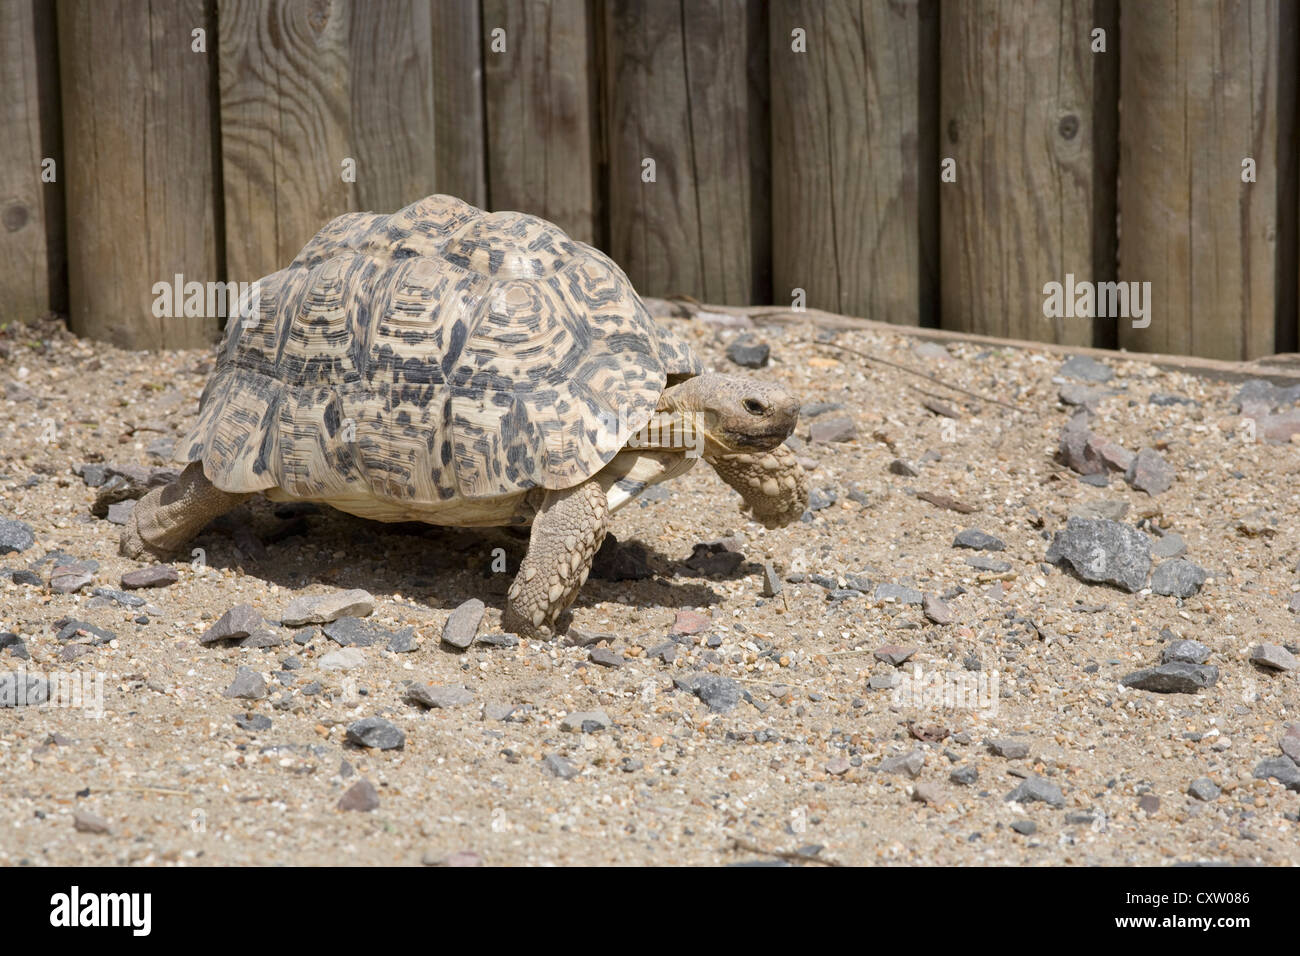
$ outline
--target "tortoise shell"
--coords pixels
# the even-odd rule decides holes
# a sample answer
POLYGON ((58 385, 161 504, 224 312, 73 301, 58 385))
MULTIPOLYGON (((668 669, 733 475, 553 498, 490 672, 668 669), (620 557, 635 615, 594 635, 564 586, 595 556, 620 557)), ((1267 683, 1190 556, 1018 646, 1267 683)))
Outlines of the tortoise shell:
POLYGON ((278 489, 284 496, 329 502, 356 513, 404 518, 404 505, 419 510, 465 500, 507 499, 533 488, 562 489, 596 474, 650 418, 668 377, 699 374, 702 365, 687 344, 654 322, 624 273, 607 256, 541 219, 516 212, 487 213, 449 196, 434 195, 389 215, 354 213, 337 217, 312 238, 288 267, 261 280, 256 306, 247 319, 231 317, 192 432, 178 448, 178 459, 203 462, 206 477, 219 488, 236 493, 278 489))

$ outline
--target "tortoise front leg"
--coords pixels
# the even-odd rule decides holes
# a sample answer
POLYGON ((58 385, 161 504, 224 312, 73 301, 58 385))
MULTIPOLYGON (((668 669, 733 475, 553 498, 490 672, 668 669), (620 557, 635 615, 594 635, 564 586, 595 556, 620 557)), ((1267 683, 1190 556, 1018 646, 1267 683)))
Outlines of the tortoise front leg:
POLYGON ((573 602, 589 573, 592 559, 603 542, 608 522, 607 497, 597 480, 590 479, 570 489, 548 492, 532 525, 529 547, 516 577, 509 590, 507 607, 503 616, 503 629, 525 636, 550 636, 560 614, 573 602))
POLYGON ((166 486, 152 490, 139 500, 130 514, 121 534, 119 548, 121 554, 134 559, 142 559, 148 556, 165 559, 171 556, 190 540, 212 520, 229 511, 250 497, 250 493, 228 493, 217 488, 206 479, 201 462, 191 462, 176 480, 166 486))
POLYGON ((706 455, 706 460, 713 466, 720 477, 741 495, 754 518, 769 529, 783 527, 799 519, 807 508, 809 497, 806 474, 792 450, 787 445, 779 445, 770 451, 729 454, 706 455))

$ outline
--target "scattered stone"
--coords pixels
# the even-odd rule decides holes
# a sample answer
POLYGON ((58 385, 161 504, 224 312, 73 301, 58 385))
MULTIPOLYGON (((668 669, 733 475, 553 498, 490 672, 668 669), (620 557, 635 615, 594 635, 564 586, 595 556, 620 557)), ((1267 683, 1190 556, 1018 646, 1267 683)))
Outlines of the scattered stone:
POLYGON ((594 632, 576 627, 570 627, 563 641, 565 646, 582 647, 588 647, 603 642, 609 643, 615 639, 616 635, 606 632, 594 632))
POLYGON ((622 668, 626 662, 625 658, 618 652, 610 648, 596 647, 589 652, 589 660, 596 665, 611 668, 622 668))
POLYGON ((924 596, 920 590, 891 583, 881 583, 874 590, 873 597, 877 601, 919 606, 923 604, 924 596))
POLYGON ((454 685, 432 685, 413 683, 407 690, 404 699, 424 707, 434 709, 446 709, 471 703, 476 699, 466 687, 454 685))
POLYGON ((200 645, 207 645, 226 640, 242 640, 263 629, 266 626, 261 614, 248 604, 241 604, 231 608, 226 612, 199 637, 200 645))
POLYGON ((1058 459, 1069 468, 1081 475, 1099 474, 1105 471, 1105 465, 1090 444, 1093 436, 1089 426, 1089 415, 1083 410, 1073 416, 1063 428, 1059 438, 1058 459))
POLYGON ((149 567, 125 573, 121 577, 121 587, 128 590, 165 587, 178 582, 179 577, 175 569, 167 565, 156 565, 149 567))
POLYGON ((473 598, 464 602, 451 612, 443 628, 441 639, 444 644, 463 650, 469 647, 474 641, 477 631, 485 612, 485 606, 482 600, 473 598))
POLYGON ((611 720, 603 710, 575 712, 570 713, 564 717, 561 723, 561 728, 564 732, 589 734, 608 729, 612 726, 611 720))
POLYGON ((146 604, 145 599, 136 595, 129 594, 123 591, 104 587, 97 587, 92 590, 92 595, 105 598, 121 606, 130 607, 140 607, 146 604))
POLYGON ((96 834, 108 834, 112 831, 109 822, 97 815, 85 810, 75 810, 73 816, 74 827, 77 832, 96 834))
POLYGON ((1076 355, 1067 359, 1057 371, 1058 376, 1096 383, 1104 383, 1110 380, 1114 375, 1114 370, 1108 366, 1088 356, 1076 355))
POLYGON ((958 532, 953 541, 953 547, 984 551, 1003 551, 1007 547, 1001 539, 977 529, 971 528, 958 532))
POLYGON ((917 648, 909 646, 885 645, 876 649, 873 656, 878 660, 896 667, 900 666, 914 655, 917 648))
POLYGON ((237 726, 246 731, 255 732, 263 731, 271 729, 272 725, 271 719, 265 716, 251 713, 237 714, 233 718, 237 726))
POLYGON ((732 363, 745 368, 757 369, 765 367, 768 363, 770 355, 770 348, 767 344, 757 340, 751 335, 746 334, 739 337, 729 344, 726 350, 727 357, 732 363))
POLYGON ((900 681, 898 674, 889 673, 872 675, 868 681, 868 688, 871 690, 891 690, 897 686, 900 681))
POLYGON ((883 759, 876 769, 881 773, 893 773, 905 775, 913 779, 919 776, 924 765, 924 753, 919 750, 913 750, 907 754, 891 756, 883 759))
POLYGON ((1148 815, 1152 815, 1159 811, 1160 805, 1160 801, 1159 797, 1153 794, 1145 794, 1140 797, 1138 803, 1140 809, 1148 815))
POLYGON ((916 467, 906 460, 900 458, 891 460, 888 466, 889 472, 896 475, 907 477, 915 477, 920 475, 920 471, 916 467))
POLYGON ((320 658, 318 663, 321 668, 327 670, 348 670, 361 666, 365 661, 364 653, 359 648, 347 648, 327 653, 320 658))
POLYGON ((408 626, 391 633, 385 649, 392 653, 409 653, 416 650, 414 628, 408 626))
POLYGON ((965 560, 965 564, 977 570, 999 574, 1009 572, 1012 568, 1012 563, 991 558, 981 554, 969 555, 965 560))
POLYGON ((1151 588, 1156 594, 1186 598, 1198 593, 1208 576, 1206 570, 1191 562, 1183 559, 1174 559, 1155 566, 1151 576, 1151 588))
POLYGON ((110 523, 121 526, 126 524, 136 504, 134 498, 108 505, 104 517, 110 523))
POLYGON ((1026 836, 1034 835, 1037 831, 1037 824, 1033 821, 1025 819, 1014 820, 1010 825, 1010 828, 1017 833, 1026 836))
POLYGON ((1210 802, 1218 799, 1222 790, 1208 777, 1200 777, 1190 782, 1187 793, 1199 801, 1210 802))
POLYGON ((404 732, 387 720, 377 717, 369 717, 354 722, 347 727, 346 736, 348 741, 360 746, 381 750, 403 749, 406 737, 404 732))
POLYGON ((924 594, 922 608, 924 616, 933 623, 940 625, 951 624, 955 619, 953 612, 949 605, 939 597, 931 594, 924 594))
POLYGON ((970 514, 980 510, 975 507, 946 494, 927 491, 918 491, 915 496, 919 499, 945 510, 950 510, 962 514, 970 514))
POLYGON ((0 554, 17 553, 25 551, 35 543, 35 536, 31 526, 21 521, 9 519, 0 519, 0 554))
POLYGON ((2 632, 0 636, 0 651, 6 652, 11 657, 22 660, 30 660, 30 655, 25 642, 17 634, 10 632, 2 632))
POLYGON ((765 562, 763 566, 762 584, 761 595, 766 598, 771 598, 781 594, 783 584, 772 562, 765 562))
POLYGON ((1009 759, 1022 759, 1028 756, 1030 751, 1030 746, 1028 742, 1011 738, 1000 738, 987 741, 988 749, 994 754, 1009 759))
POLYGON ((648 562, 648 554, 644 545, 637 541, 620 543, 613 533, 607 533, 603 542, 593 559, 590 576, 597 579, 615 581, 648 579, 654 576, 648 562))
POLYGON ((1300 661, 1283 647, 1272 644, 1262 643, 1251 648, 1249 659, 1252 663, 1264 668, 1280 671, 1293 671, 1300 665, 1300 661))
POLYGON ((669 635, 693 635, 701 632, 711 627, 712 621, 708 615, 689 610, 678 610, 669 635))
POLYGON ((838 501, 838 496, 835 491, 829 489, 813 488, 809 492, 808 511, 815 512, 824 510, 834 505, 838 501))
POLYGON ((1166 407, 1176 405, 1199 406, 1200 402, 1189 397, 1166 393, 1154 393, 1148 397, 1148 404, 1166 407))
POLYGON ((810 424, 809 431, 809 441, 815 443, 847 442, 856 438, 857 432, 856 427, 852 419, 847 416, 835 416, 828 418, 820 418, 810 424))
POLYGON ((1193 693, 1216 684, 1220 673, 1213 665, 1195 664, 1180 661, 1174 661, 1152 668, 1141 669, 1124 676, 1120 683, 1124 686, 1159 693, 1193 693))
POLYGON ((1097 500, 1082 504, 1068 516, 1071 518, 1109 520, 1118 522, 1122 520, 1129 511, 1129 503, 1124 501, 1115 501, 1097 500))
POLYGON ((97 518, 106 518, 112 505, 140 498, 153 488, 171 483, 179 477, 179 472, 172 468, 110 464, 105 467, 106 479, 100 487, 90 512, 97 518))
POLYGON ((1144 448, 1139 451, 1126 471, 1126 481, 1136 489, 1154 496, 1167 491, 1172 485, 1175 475, 1174 470, 1165 461, 1158 451, 1150 448, 1144 448))
POLYGON ((1295 761, 1300 761, 1300 724, 1291 724, 1280 739, 1279 745, 1284 755, 1295 761))
POLYGON ((257 700, 267 696, 266 684, 261 674, 251 668, 242 665, 237 668, 235 679, 223 693, 224 697, 257 700))
POLYGON ((1297 762, 1286 756, 1265 759, 1254 768, 1253 775, 1256 779, 1265 779, 1272 778, 1276 779, 1289 790, 1300 792, 1300 766, 1297 762))
POLYGON ((1058 392, 1058 399, 1063 404, 1071 406, 1080 406, 1094 412, 1101 400, 1115 393, 1111 390, 1096 386, 1090 386, 1071 383, 1062 385, 1058 392))
POLYGON ((1162 663, 1181 662, 1199 665, 1204 663, 1210 655, 1211 650, 1208 646, 1193 640, 1181 639, 1172 642, 1163 649, 1161 656, 1162 663))
POLYGON ((1021 803, 1036 802, 1043 802, 1055 808, 1060 808, 1064 806, 1065 802, 1063 794, 1059 787, 1042 778, 1034 777, 1025 780, 1004 798, 1006 802, 1017 802, 1021 803))
POLYGON ((1133 593, 1144 587, 1151 564, 1150 543, 1146 536, 1132 527, 1109 520, 1070 518, 1065 529, 1056 533, 1046 555, 1046 561, 1055 564, 1068 563, 1084 581, 1113 583, 1133 593))
POLYGON ((281 623, 288 627, 299 627, 304 625, 330 623, 343 616, 364 617, 373 613, 374 599, 367 591, 354 589, 321 595, 299 597, 290 602, 281 615, 281 623))
POLYGON ((557 754, 552 754, 545 757, 542 762, 545 769, 559 779, 568 780, 578 776, 579 769, 563 757, 557 754))
POLYGON ((354 783, 342 796, 338 802, 337 806, 340 811, 347 811, 368 812, 377 809, 380 805, 379 796, 374 786, 367 780, 363 778, 354 783))
POLYGON ((923 803, 933 806, 941 806, 944 802, 943 792, 937 784, 928 781, 916 783, 911 796, 912 801, 923 803))
POLYGON ((54 568, 51 574, 49 585, 51 591, 63 594, 72 594, 93 583, 93 574, 80 565, 61 565, 54 568))
POLYGON ((689 674, 683 677, 675 678, 674 682, 677 687, 694 695, 708 706, 711 711, 717 713, 728 713, 736 707, 742 696, 740 685, 732 679, 715 675, 701 674, 689 674))
POLYGON ((327 637, 344 647, 352 646, 363 647, 372 645, 388 632, 374 624, 353 616, 343 616, 323 626, 322 631, 327 637))
POLYGON ((978 769, 972 765, 966 765, 953 770, 949 776, 949 780, 954 783, 965 786, 974 785, 978 780, 978 769))
POLYGON ((955 420, 959 420, 963 417, 960 411, 947 403, 934 399, 925 399, 921 405, 934 414, 943 417, 955 420))
POLYGON ((477 645, 482 646, 500 648, 514 648, 519 646, 520 642, 519 638, 515 635, 502 633, 493 633, 477 637, 477 645))

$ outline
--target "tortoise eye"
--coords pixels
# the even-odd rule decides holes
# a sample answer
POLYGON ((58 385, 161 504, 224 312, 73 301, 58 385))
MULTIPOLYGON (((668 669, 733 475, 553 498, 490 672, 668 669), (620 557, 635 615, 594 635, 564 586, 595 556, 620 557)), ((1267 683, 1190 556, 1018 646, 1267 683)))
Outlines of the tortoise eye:
POLYGON ((744 400, 742 404, 745 410, 751 414, 757 416, 761 416, 767 414, 769 410, 767 406, 757 399, 750 398, 744 400))

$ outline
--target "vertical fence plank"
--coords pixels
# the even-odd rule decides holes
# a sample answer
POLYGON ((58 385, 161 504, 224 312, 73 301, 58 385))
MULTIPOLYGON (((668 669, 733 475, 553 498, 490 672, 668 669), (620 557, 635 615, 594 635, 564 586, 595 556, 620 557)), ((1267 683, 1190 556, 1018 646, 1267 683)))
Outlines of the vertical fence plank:
POLYGON ((795 288, 806 290, 808 306, 912 325, 932 318, 935 275, 934 193, 937 171, 920 163, 932 152, 935 9, 932 2, 860 3, 847 0, 778 0, 772 7, 770 24, 774 297, 788 303, 795 288))
POLYGON ((437 191, 454 195, 471 204, 482 208, 487 206, 486 159, 480 7, 478 2, 455 2, 436 0, 432 7, 433 31, 435 154, 435 178, 437 191))
POLYGON ((62 165, 67 200, 70 319, 76 333, 131 348, 181 348, 207 344, 217 332, 216 320, 206 316, 154 317, 154 283, 171 282, 175 273, 200 282, 217 279, 217 252, 214 238, 213 153, 210 135, 209 54, 192 51, 191 30, 207 27, 203 0, 190 0, 152 7, 122 0, 70 0, 57 6, 65 148, 62 165))
POLYGON ((350 129, 353 155, 357 160, 356 202, 359 209, 388 213, 436 191, 433 98, 433 30, 429 0, 352 0, 350 40, 350 129))
POLYGON ((1267 354, 1275 350, 1278 305, 1291 314, 1288 336, 1294 336, 1295 294, 1294 233, 1294 144, 1292 123, 1296 48, 1294 12, 1287 3, 1220 0, 1123 4, 1120 269, 1123 280, 1151 283, 1151 326, 1141 330, 1122 323, 1119 341, 1128 348, 1236 359, 1267 354), (1257 182, 1242 182, 1242 161, 1255 159, 1257 182), (1279 82, 1291 91, 1279 124, 1279 82), (1289 208, 1280 208, 1279 195, 1291 188, 1289 208), (1275 288, 1276 277, 1285 272, 1285 289, 1275 288))
POLYGON ((51 10, 38 0, 8 0, 0 5, 0 88, 6 92, 0 99, 0 323, 15 320, 25 321, 49 311, 66 309, 63 261, 63 219, 61 181, 42 182, 42 161, 46 158, 59 159, 55 145, 58 121, 56 78, 52 73, 53 60, 51 10))
POLYGON ((739 304, 753 301, 759 280, 753 253, 756 235, 766 230, 765 216, 756 211, 766 184, 755 179, 753 168, 763 169, 762 142, 754 136, 753 110, 759 108, 752 84, 752 44, 761 41, 761 7, 736 0, 667 3, 648 0, 622 0, 606 7, 605 42, 609 62, 607 120, 609 179, 610 251, 642 293, 657 295, 686 292, 710 301, 739 304), (653 160, 655 182, 643 182, 644 161, 653 160))
POLYGON ((1047 0, 1033 5, 1003 0, 981 0, 944 7, 941 22, 941 156, 955 158, 957 182, 940 184, 943 325, 963 331, 1091 346, 1096 322, 1092 318, 1048 317, 1044 315, 1044 285, 1074 275, 1078 281, 1107 281, 1114 264, 1097 261, 1096 229, 1114 230, 1114 223, 1095 221, 1096 191, 1113 188, 1099 168, 1114 151, 1110 144, 1112 103, 1097 103, 1097 56, 1114 57, 1115 36, 1108 34, 1106 55, 1090 51, 1090 31, 1098 24, 1092 0, 1047 0))
POLYGON ((514 209, 552 220, 576 239, 590 243, 595 240, 596 226, 593 126, 594 96, 590 5, 588 0, 483 0, 483 46, 488 154, 489 205, 494 209, 514 209), (505 51, 494 52, 492 31, 503 28, 505 51))
POLYGON ((220 34, 220 111, 228 278, 250 282, 287 264, 313 234, 329 219, 355 207, 354 187, 342 178, 343 162, 349 157, 349 12, 343 0, 308 6, 283 0, 221 0, 218 10, 220 34))

